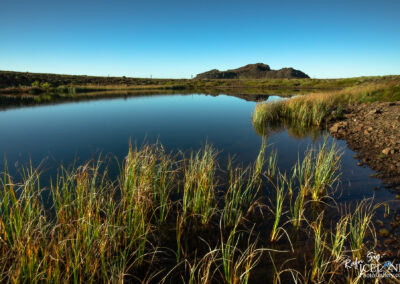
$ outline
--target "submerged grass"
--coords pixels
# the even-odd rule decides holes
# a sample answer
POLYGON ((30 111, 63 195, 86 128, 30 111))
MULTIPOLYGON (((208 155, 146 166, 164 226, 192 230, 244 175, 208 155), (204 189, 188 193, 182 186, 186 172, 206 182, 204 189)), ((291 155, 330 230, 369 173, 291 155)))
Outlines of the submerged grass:
POLYGON ((373 217, 375 213, 377 206, 372 204, 372 202, 367 200, 362 200, 356 207, 355 212, 349 215, 349 234, 350 244, 352 251, 354 260, 355 258, 361 259, 362 254, 364 249, 365 239, 368 232, 375 236, 375 231, 372 222, 373 217))
POLYGON ((286 181, 284 177, 285 176, 280 175, 275 186, 276 196, 275 201, 275 207, 273 211, 274 216, 274 220, 273 225, 270 236, 270 241, 272 242, 276 242, 281 238, 282 234, 279 233, 285 230, 280 225, 281 218, 283 214, 283 205, 286 195, 286 181))
POLYGON ((228 237, 226 241, 224 241, 224 238, 221 234, 221 249, 222 263, 224 274, 224 278, 226 283, 233 284, 238 284, 240 283, 247 284, 249 280, 251 270, 256 266, 260 259, 260 255, 261 251, 258 249, 256 249, 257 244, 256 242, 250 243, 249 239, 246 249, 242 252, 239 248, 239 242, 241 238, 241 234, 238 232, 235 226, 230 232, 228 237))
POLYGON ((198 151, 195 155, 191 154, 188 164, 185 168, 185 176, 183 190, 183 197, 182 208, 184 217, 195 216, 199 218, 202 224, 207 224, 214 214, 216 209, 215 198, 215 190, 216 186, 215 181, 216 159, 216 152, 210 145, 205 145, 204 150, 198 151))
POLYGON ((326 233, 324 232, 322 223, 323 219, 323 214, 318 216, 316 221, 312 223, 312 227, 314 234, 314 256, 312 262, 310 279, 312 283, 313 282, 321 283, 325 280, 326 274, 327 268, 328 270, 329 261, 326 261, 325 256, 326 244, 327 246, 326 239, 326 233))
POLYGON ((317 148, 313 147, 307 150, 302 161, 299 159, 294 168, 294 175, 297 179, 300 187, 299 203, 301 201, 302 195, 307 196, 311 196, 313 200, 318 201, 326 195, 328 189, 331 189, 339 179, 340 175, 340 159, 342 155, 335 142, 328 143, 328 138, 324 137, 323 143, 317 148))
POLYGON ((250 168, 243 170, 237 167, 234 171, 230 166, 229 175, 229 185, 225 196, 223 212, 222 211, 223 216, 224 226, 228 227, 232 227, 239 223, 256 205, 257 191, 257 187, 255 179, 246 179, 250 170, 250 168))
POLYGON ((254 164, 246 168, 229 167, 227 181, 218 175, 219 167, 216 161, 216 151, 209 145, 185 158, 171 155, 160 144, 131 147, 121 167, 119 179, 113 181, 108 178, 106 166, 100 161, 92 161, 70 170, 61 167, 57 178, 46 188, 39 183, 41 174, 31 166, 24 170, 21 183, 15 182, 7 172, 2 175, 0 193, 0 278, 2 282, 55 283, 63 282, 86 283, 182 281, 192 283, 220 282, 225 283, 251 283, 254 271, 264 271, 266 264, 262 257, 264 252, 285 253, 287 258, 295 258, 300 255, 305 267, 301 273, 294 267, 286 267, 290 262, 279 262, 280 270, 275 269, 274 281, 284 283, 283 277, 288 274, 293 281, 320 283, 342 277, 337 271, 345 272, 348 280, 356 279, 357 275, 341 270, 342 261, 350 255, 359 259, 367 252, 367 242, 376 238, 371 223, 376 207, 366 201, 361 202, 353 212, 349 208, 332 229, 324 225, 325 208, 316 219, 309 219, 313 188, 319 196, 332 194, 327 189, 337 180, 336 164, 340 158, 335 148, 324 143, 296 165, 291 173, 281 173, 276 166, 276 154, 272 153, 272 158, 266 157, 264 143, 254 164), (293 230, 299 238, 310 238, 313 244, 310 248, 298 247, 291 239, 293 230), (271 215, 266 210, 265 193, 271 202, 271 215), (278 248, 282 242, 290 244, 291 252, 278 248), (42 196, 49 196, 52 206, 47 208, 42 196), (285 211, 289 207, 290 215, 285 211))

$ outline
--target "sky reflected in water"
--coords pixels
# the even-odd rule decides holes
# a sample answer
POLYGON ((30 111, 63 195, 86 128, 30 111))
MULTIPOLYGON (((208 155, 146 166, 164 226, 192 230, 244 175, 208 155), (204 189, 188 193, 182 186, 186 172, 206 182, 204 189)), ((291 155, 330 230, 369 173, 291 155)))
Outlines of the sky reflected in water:
MULTIPOLYGON (((15 165, 20 165, 31 159, 36 166, 43 161, 49 173, 53 173, 57 163, 70 164, 75 160, 83 161, 103 155, 112 154, 120 161, 126 156, 130 142, 140 144, 146 141, 152 143, 158 140, 170 151, 181 151, 197 150, 207 142, 212 144, 221 152, 219 156, 221 165, 225 164, 229 156, 235 156, 236 163, 246 165, 254 161, 257 155, 262 139, 255 131, 251 122, 251 116, 256 103, 225 95, 213 96, 196 94, 192 95, 167 95, 110 99, 45 106, 29 107, 0 111, 0 151, 2 158, 6 157, 12 173, 15 165)), ((344 141, 336 141, 344 149, 342 182, 343 192, 342 199, 358 199, 374 195, 372 188, 381 186, 380 181, 370 177, 371 170, 357 166, 357 162, 353 157, 355 153, 347 149, 344 141)), ((313 143, 321 143, 322 137, 314 140, 310 137, 295 137, 286 130, 279 132, 271 133, 268 139, 269 147, 277 149, 280 171, 290 170, 299 156, 313 143)), ((378 199, 390 198, 391 194, 384 189, 375 193, 378 199)), ((272 95, 268 100, 275 100, 280 98, 272 95)))

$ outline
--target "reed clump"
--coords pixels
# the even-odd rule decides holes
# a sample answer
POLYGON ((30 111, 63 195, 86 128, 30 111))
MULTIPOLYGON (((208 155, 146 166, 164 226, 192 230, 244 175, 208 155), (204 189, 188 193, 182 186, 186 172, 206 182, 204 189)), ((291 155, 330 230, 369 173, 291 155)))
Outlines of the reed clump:
POLYGON ((341 150, 337 147, 335 142, 333 141, 329 144, 327 137, 325 137, 322 144, 317 147, 312 147, 307 150, 302 161, 299 159, 295 166, 293 175, 297 178, 301 193, 305 196, 311 196, 313 200, 319 200, 325 196, 328 189, 332 189, 339 179, 340 177, 340 162, 342 154, 341 150))
POLYGON ((215 190, 216 186, 215 182, 216 158, 216 153, 211 146, 206 145, 203 150, 191 155, 185 167, 183 191, 182 209, 184 217, 191 216, 196 216, 200 219, 202 224, 207 224, 213 216, 216 208, 215 201, 215 190))
POLYGON ((387 101, 394 101, 400 99, 400 84, 396 81, 389 81, 385 83, 373 83, 351 86, 338 91, 329 91, 313 93, 306 95, 301 95, 285 100, 273 102, 258 103, 255 109, 252 120, 256 129, 261 129, 266 122, 272 126, 282 123, 302 128, 308 128, 314 126, 320 127, 330 117, 340 118, 343 114, 343 110, 348 104, 352 104, 360 102, 387 101))
POLYGON ((54 283, 65 282, 81 283, 148 282, 166 282, 183 281, 191 283, 217 282, 226 283, 251 283, 254 270, 265 271, 264 253, 269 252, 273 261, 272 255, 285 254, 285 259, 295 258, 304 264, 304 268, 291 267, 289 261, 279 262, 273 278, 278 284, 286 274, 300 283, 333 281, 344 273, 348 279, 355 279, 353 272, 343 270, 343 260, 355 257, 359 259, 370 249, 369 242, 377 240, 371 221, 375 213, 376 205, 363 200, 353 211, 349 207, 334 226, 328 226, 325 212, 335 205, 322 207, 317 217, 313 218, 313 203, 327 204, 333 197, 328 189, 337 181, 336 159, 340 160, 335 147, 323 142, 321 146, 314 148, 289 173, 278 170, 277 155, 273 150, 268 157, 264 142, 254 163, 246 168, 229 166, 225 172, 217 164, 217 151, 209 145, 187 156, 168 154, 161 144, 131 147, 121 166, 119 176, 115 181, 108 178, 107 165, 99 160, 88 162, 72 169, 60 168, 57 177, 44 187, 41 182, 41 172, 30 166, 23 170, 21 180, 16 183, 6 170, 0 184, 0 278, 2 282, 54 283), (311 245, 298 244, 296 239, 309 239, 311 245), (332 197, 321 202, 323 195, 332 197), (318 198, 312 197, 315 190, 318 198))

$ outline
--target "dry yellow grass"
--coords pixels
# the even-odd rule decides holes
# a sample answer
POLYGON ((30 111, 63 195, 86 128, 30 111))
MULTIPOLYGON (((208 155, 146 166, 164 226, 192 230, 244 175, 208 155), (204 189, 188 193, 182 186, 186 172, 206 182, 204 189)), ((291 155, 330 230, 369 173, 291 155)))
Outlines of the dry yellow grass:
POLYGON ((319 126, 325 121, 328 116, 333 116, 340 117, 342 114, 342 110, 346 105, 361 102, 386 101, 395 101, 400 99, 400 84, 396 81, 383 84, 370 84, 346 88, 342 90, 335 91, 311 93, 307 95, 294 97, 286 100, 275 102, 267 102, 258 104, 255 109, 253 116, 253 122, 255 126, 264 124, 266 121, 273 125, 281 123, 295 124, 302 127, 319 126))

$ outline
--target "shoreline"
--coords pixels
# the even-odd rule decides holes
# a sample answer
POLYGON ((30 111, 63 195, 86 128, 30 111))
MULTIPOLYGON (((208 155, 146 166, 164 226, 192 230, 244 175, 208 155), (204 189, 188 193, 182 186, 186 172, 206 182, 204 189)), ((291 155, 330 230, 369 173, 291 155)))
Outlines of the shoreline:
MULTIPOLYGON (((185 91, 163 90, 145 90, 135 91, 113 90, 115 91, 79 93, 74 95, 64 94, 47 94, 35 95, 24 93, 26 94, 16 94, 0 95, 0 111, 5 110, 23 107, 29 107, 60 104, 67 103, 101 100, 106 99, 113 99, 156 96, 169 95, 178 95, 185 96, 195 94, 202 94, 208 96, 214 96, 225 95, 234 97, 248 101, 257 102, 263 100, 267 100, 270 95, 279 95, 269 92, 264 93, 260 92, 251 93, 241 92, 201 92, 185 91)), ((278 94, 282 96, 291 96, 291 94, 278 94)))
POLYGON ((382 180, 386 184, 385 187, 391 188, 400 189, 400 102, 375 102, 371 103, 363 103, 348 107, 345 111, 343 119, 330 121, 327 128, 331 136, 346 141, 348 147, 357 153, 357 158, 360 166, 365 165, 377 172, 376 177, 382 180))
POLYGON ((346 140, 348 147, 357 152, 356 158, 360 159, 359 166, 366 165, 378 173, 373 177, 378 177, 385 183, 385 187, 400 189, 400 81, 395 80, 385 83, 363 85, 344 89, 340 91, 323 92, 294 97, 287 100, 273 103, 265 102, 257 105, 253 116, 253 124, 257 128, 261 129, 278 125, 284 125, 303 131, 315 128, 328 130, 334 138, 346 140))

